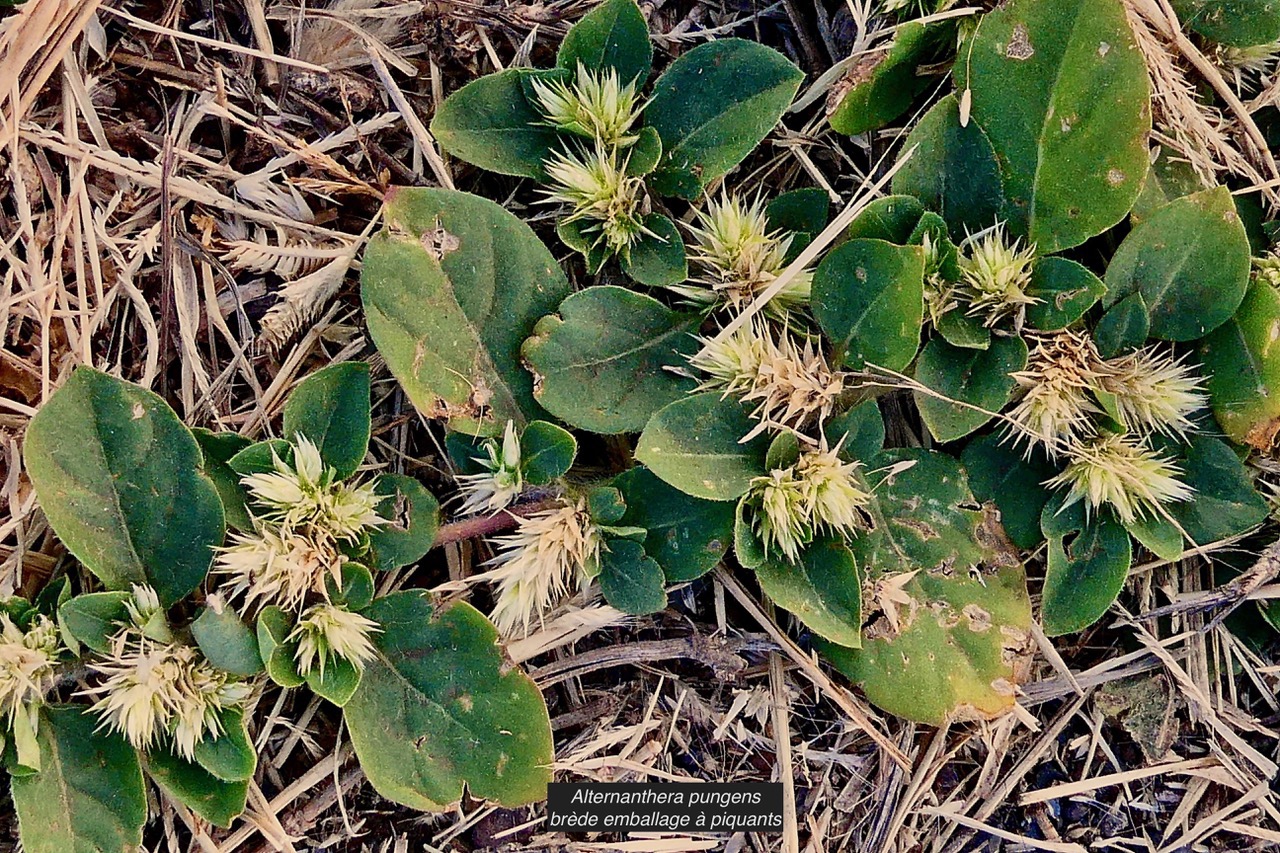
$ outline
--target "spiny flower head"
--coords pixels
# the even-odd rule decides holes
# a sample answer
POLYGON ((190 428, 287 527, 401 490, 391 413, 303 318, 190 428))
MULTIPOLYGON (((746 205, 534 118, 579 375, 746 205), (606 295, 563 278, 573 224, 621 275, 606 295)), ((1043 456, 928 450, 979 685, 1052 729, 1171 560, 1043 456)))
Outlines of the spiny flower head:
POLYGON ((0 613, 0 709, 12 725, 22 710, 39 706, 54 683, 58 657, 62 646, 57 626, 51 619, 41 614, 34 615, 27 629, 20 628, 7 614, 0 613))
POLYGON ((494 567, 488 575, 498 586, 498 595, 491 618, 501 635, 511 637, 522 631, 526 634, 535 615, 541 616, 573 586, 577 586, 597 572, 602 541, 600 533, 587 511, 585 500, 518 519, 516 533, 491 540, 500 551, 489 563, 494 567))
POLYGON ((468 514, 484 512, 492 514, 508 506, 522 491, 521 456, 520 442, 513 422, 508 420, 501 444, 490 438, 482 443, 481 448, 485 455, 472 458, 485 470, 479 473, 460 475, 456 477, 464 497, 461 513, 468 514))
POLYGON ((1241 47, 1224 45, 1217 47, 1217 57, 1221 66, 1233 73, 1238 88, 1245 89, 1257 88, 1275 68, 1280 55, 1280 42, 1270 42, 1261 44, 1241 47))
POLYGON ((1007 242, 1002 226, 998 226, 979 239, 970 240, 967 253, 959 257, 962 281, 959 293, 968 304, 968 314, 983 317, 984 326, 992 327, 1006 317, 1013 317, 1016 329, 1021 327, 1026 307, 1040 301, 1026 293, 1032 274, 1032 264, 1035 258, 1034 247, 1020 248, 1020 240, 1007 242))
POLYGON ((376 511, 382 499, 369 484, 354 484, 337 480, 335 470, 324 465, 317 447, 303 435, 298 435, 293 447, 294 455, 293 466, 275 457, 272 472, 250 474, 241 479, 253 498, 266 507, 263 519, 288 529, 306 528, 314 533, 350 541, 356 540, 364 530, 387 523, 376 511))
POLYGON ((922 234, 922 247, 924 255, 924 301, 927 318, 935 327, 943 315, 959 306, 955 285, 947 280, 943 272, 943 257, 939 241, 928 230, 922 234))
POLYGON ((1168 458, 1153 451, 1135 439, 1126 435, 1113 434, 1098 437, 1069 452, 1069 464, 1061 473, 1045 482, 1050 488, 1069 487, 1069 492, 1063 508, 1083 500, 1088 513, 1106 506, 1111 506, 1122 523, 1131 524, 1139 518, 1158 515, 1163 504, 1190 500, 1195 491, 1180 480, 1181 469, 1168 458))
POLYGON ((1091 338, 1067 330, 1040 340, 1029 356, 1026 369, 1011 375, 1023 392, 1022 398, 1008 414, 1013 426, 1009 434, 1015 444, 1026 440, 1028 456, 1036 443, 1042 444, 1051 457, 1094 432, 1092 416, 1102 411, 1092 396, 1101 376, 1101 359, 1091 338))
POLYGON ((594 235, 597 243, 602 242, 610 252, 626 252, 646 231, 642 219, 643 182, 641 178, 627 175, 625 163, 621 161, 616 153, 597 146, 594 153, 563 152, 554 154, 544 165, 551 186, 545 192, 547 201, 568 204, 572 209, 565 223, 583 222, 583 233, 594 235))
POLYGON ((302 615, 287 639, 298 643, 295 658, 300 673, 306 677, 315 667, 323 677, 326 664, 336 657, 345 660, 361 673, 366 662, 372 659, 375 652, 369 635, 383 630, 376 622, 359 614, 329 603, 320 603, 308 608, 302 615))
POLYGON ((628 147, 639 138, 631 130, 644 108, 637 95, 635 81, 622 85, 616 69, 599 72, 588 71, 580 62, 573 83, 558 79, 547 82, 534 77, 531 82, 540 108, 549 123, 561 130, 592 139, 611 147, 628 147))
POLYGON ((290 612, 299 612, 311 594, 327 595, 325 576, 332 578, 336 586, 340 585, 343 559, 329 543, 298 534, 286 529, 262 525, 254 532, 233 534, 231 545, 221 550, 216 559, 215 571, 228 576, 226 592, 229 597, 244 595, 246 606, 275 604, 290 612))
MULTIPOLYGON (((699 304, 727 303, 734 310, 742 310, 775 281, 787 266, 786 260, 793 238, 770 230, 762 197, 747 205, 740 197, 726 194, 718 201, 710 200, 705 211, 697 211, 698 225, 691 227, 695 243, 691 248, 691 258, 702 270, 696 281, 708 287, 684 285, 673 289, 699 304)), ((771 298, 766 310, 777 317, 790 310, 809 305, 813 272, 805 270, 795 275, 783 289, 771 298)))
POLYGON ((860 464, 841 460, 836 450, 820 449, 802 453, 796 463, 752 480, 747 501, 754 511, 753 526, 767 553, 772 549, 778 550, 792 563, 799 559, 801 547, 811 541, 816 533, 826 531, 835 534, 847 534, 868 528, 869 518, 865 509, 871 495, 862 488, 855 476, 860 464))
POLYGON ((209 736, 217 736, 221 731, 220 715, 223 710, 240 706, 250 693, 249 685, 235 681, 231 676, 212 667, 192 647, 177 643, 158 643, 127 627, 113 636, 111 653, 90 665, 102 678, 101 684, 86 691, 86 695, 99 697, 91 709, 100 716, 101 726, 120 733, 137 749, 148 750, 163 736, 171 737, 176 753, 189 761, 193 759, 195 746, 209 736))
POLYGON ((697 390, 716 390, 738 396, 746 403, 757 403, 753 416, 761 424, 749 434, 749 438, 770 427, 794 429, 814 418, 826 419, 844 387, 843 376, 832 370, 812 340, 806 337, 803 345, 798 345, 783 328, 775 337, 765 323, 752 321, 722 339, 700 339, 703 348, 690 359, 690 365, 708 375, 697 390))
POLYGON ((1207 397, 1203 389, 1203 377, 1196 375, 1191 366, 1179 359, 1152 346, 1109 360, 1100 378, 1101 389, 1114 395, 1119 409, 1127 426, 1139 431, 1157 431, 1170 436, 1183 433, 1192 428, 1191 414, 1206 404, 1207 397))

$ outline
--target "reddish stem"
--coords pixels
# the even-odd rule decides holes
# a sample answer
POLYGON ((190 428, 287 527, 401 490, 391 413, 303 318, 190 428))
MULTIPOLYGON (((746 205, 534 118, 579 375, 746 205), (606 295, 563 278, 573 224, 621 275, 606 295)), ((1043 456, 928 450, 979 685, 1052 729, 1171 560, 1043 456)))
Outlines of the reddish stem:
POLYGON ((528 516, 552 507, 560 503, 557 497, 545 497, 510 507, 492 516, 481 516, 447 523, 440 528, 433 548, 505 531, 515 527, 519 518, 528 516))

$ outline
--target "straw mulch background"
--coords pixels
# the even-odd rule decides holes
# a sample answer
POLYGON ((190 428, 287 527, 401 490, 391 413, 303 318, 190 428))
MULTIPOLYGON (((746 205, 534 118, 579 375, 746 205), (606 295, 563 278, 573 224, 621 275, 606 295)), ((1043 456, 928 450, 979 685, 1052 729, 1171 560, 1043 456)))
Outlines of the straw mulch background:
MULTIPOLYGON (((375 371, 375 438, 370 464, 419 476, 443 497, 451 492, 441 433, 408 406, 365 336, 356 288, 362 243, 377 227, 380 193, 391 184, 447 185, 483 193, 530 220, 583 283, 528 186, 443 159, 426 127, 436 102, 472 77, 512 64, 546 64, 567 27, 593 0, 339 0, 329 5, 280 0, 32 0, 0 21, 0 526, 0 593, 31 592, 66 564, 23 474, 20 445, 28 418, 77 364, 95 364, 158 390, 190 424, 269 435, 289 387, 309 371, 341 359, 369 359, 375 371)), ((594 601, 572 602, 541 632, 510 648, 546 689, 561 780, 783 780, 789 798, 785 833, 724 839, 570 838, 542 833, 539 808, 506 811, 467 801, 446 815, 419 815, 379 799, 365 784, 335 712, 316 698, 269 689, 258 699, 255 736, 263 758, 245 818, 230 832, 209 828, 164 798, 154 803, 148 851, 380 850, 884 851, 1049 850, 1280 850, 1280 801, 1274 791, 1280 730, 1274 643, 1247 597, 1272 596, 1276 560, 1255 564, 1268 533, 1172 564, 1140 564, 1120 605, 1090 631, 1042 650, 1018 713, 991 724, 958 723, 938 730, 883 717, 808 657, 790 620, 765 606, 747 579, 719 573, 674 592, 664 615, 630 622, 594 601), (1211 566, 1221 560, 1251 571, 1232 585, 1211 566)), ((809 72, 797 109, 737 174, 741 186, 823 186, 838 211, 891 161, 902 127, 852 141, 827 130, 823 113, 829 87, 890 35, 871 0, 644 0, 661 63, 709 37, 735 34, 773 44, 809 72)), ((1155 82, 1158 134, 1205 176, 1263 187, 1279 173, 1251 116, 1275 106, 1279 82, 1245 92, 1174 28, 1165 0, 1131 0, 1131 13, 1155 82)), ((487 591, 466 581, 488 555, 480 541, 435 550, 419 567, 382 577, 383 589, 419 585, 488 605, 487 591)), ((928 441, 903 398, 883 401, 895 444, 928 441)), ((0 848, 13 849, 16 829, 1 815, 0 848)), ((1033 594, 1042 568, 1031 561, 1033 594)))

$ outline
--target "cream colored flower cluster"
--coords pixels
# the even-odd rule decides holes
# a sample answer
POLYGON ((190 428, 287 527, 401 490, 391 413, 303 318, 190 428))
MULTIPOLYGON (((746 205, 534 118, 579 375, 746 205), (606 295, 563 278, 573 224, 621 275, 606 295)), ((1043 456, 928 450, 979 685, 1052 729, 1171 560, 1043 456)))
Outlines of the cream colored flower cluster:
POLYGON ((566 205, 570 210, 564 224, 577 225, 592 244, 606 249, 606 254, 627 253, 646 231, 643 220, 648 202, 642 178, 628 173, 629 150, 639 138, 633 130, 644 109, 634 81, 623 84, 615 69, 594 73, 580 64, 572 81, 532 79, 536 102, 548 125, 583 138, 583 146, 555 153, 543 165, 549 181, 546 201, 566 205))
POLYGON ((315 668, 322 674, 330 660, 340 657, 359 670, 374 654, 370 635, 381 630, 375 622, 330 601, 329 588, 340 586, 345 558, 340 546, 356 544, 367 531, 387 523, 377 512, 381 499, 370 485, 340 480, 333 469, 325 465, 316 445, 300 434, 294 444, 292 465, 275 457, 272 471, 247 475, 241 480, 259 509, 253 532, 234 534, 231 545, 218 554, 214 571, 223 577, 223 588, 229 598, 241 598, 245 609, 255 611, 274 604, 296 618, 295 628, 285 640, 298 643, 295 658, 300 673, 307 675, 315 668))
POLYGON ((1181 470, 1166 454, 1151 448, 1149 439, 1154 433, 1178 439, 1193 427, 1191 415, 1206 403, 1202 380, 1188 364, 1155 345, 1109 359, 1101 358, 1092 340, 1082 332, 1064 331, 1042 337, 1031 352, 1026 369, 1014 374, 1022 395, 1009 414, 1012 441, 1026 444, 1027 453, 1039 446, 1053 459, 1065 457, 1068 465, 1047 485, 1069 488, 1067 505, 1083 500, 1088 511, 1110 506, 1122 522, 1131 523, 1139 518, 1158 515, 1163 504, 1188 500, 1194 491, 1180 480, 1181 470), (1119 422, 1120 431, 1104 427, 1107 415, 1119 422))
POLYGON ((212 666, 195 647, 173 639, 164 620, 158 597, 151 587, 135 586, 128 607, 129 619, 111 638, 109 652, 92 660, 88 666, 101 678, 98 684, 85 690, 83 694, 96 700, 91 709, 99 715, 103 726, 124 736, 137 749, 146 751, 167 738, 176 754, 193 761, 196 746, 207 738, 222 734, 222 712, 241 706, 252 690, 251 686, 212 666))

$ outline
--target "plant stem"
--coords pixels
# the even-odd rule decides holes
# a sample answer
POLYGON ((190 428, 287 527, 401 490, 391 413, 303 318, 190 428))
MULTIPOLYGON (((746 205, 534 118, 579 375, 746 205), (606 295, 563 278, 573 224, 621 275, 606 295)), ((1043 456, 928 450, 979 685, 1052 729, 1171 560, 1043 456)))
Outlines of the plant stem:
POLYGON ((519 518, 528 516, 557 505, 560 499, 553 496, 541 496, 505 509, 498 513, 490 516, 481 516, 455 521, 442 525, 436 538, 433 548, 505 531, 515 527, 519 518))

